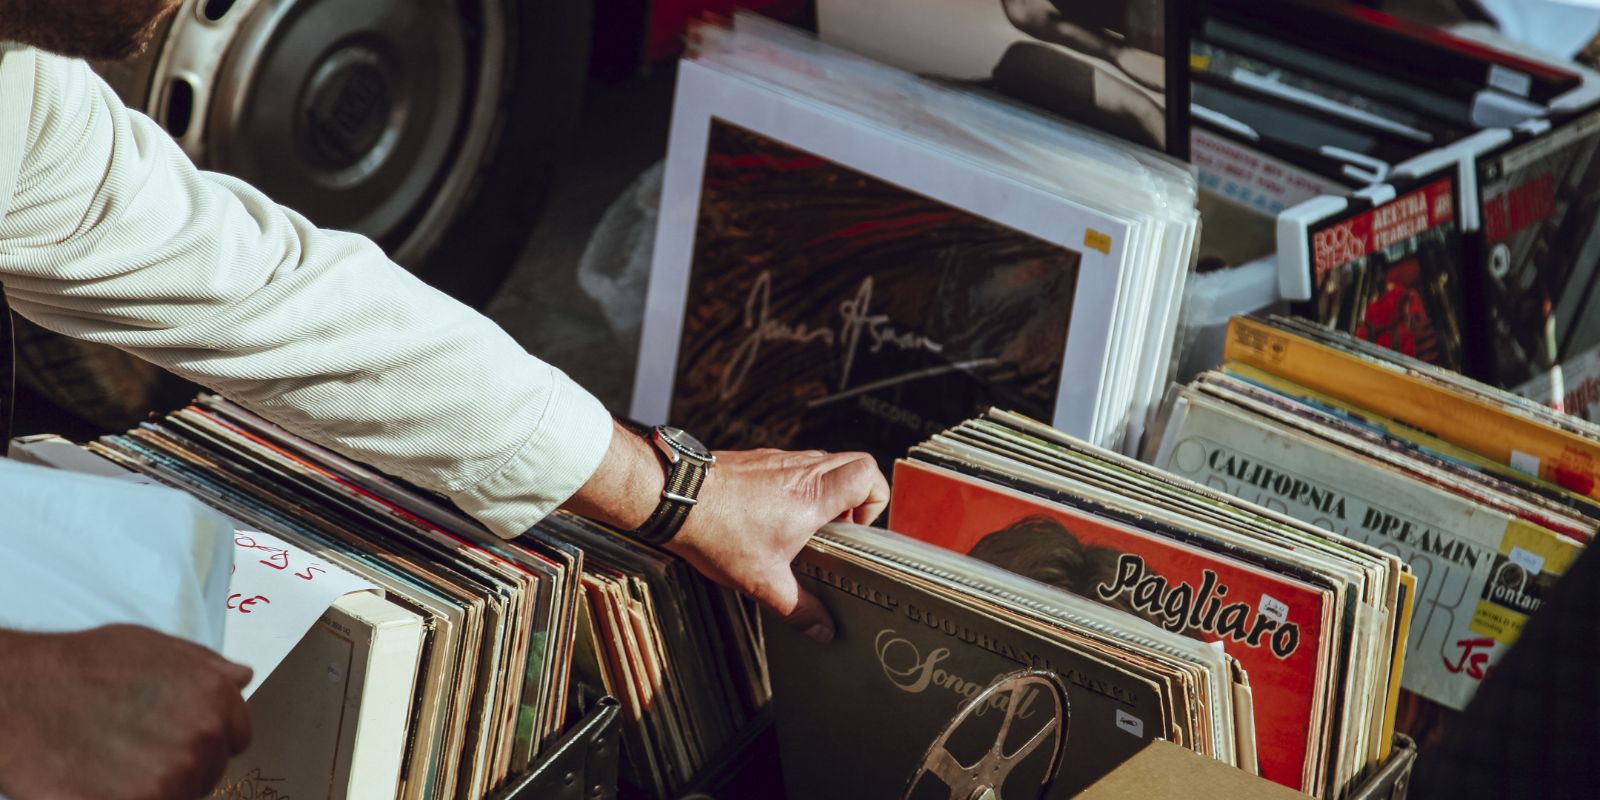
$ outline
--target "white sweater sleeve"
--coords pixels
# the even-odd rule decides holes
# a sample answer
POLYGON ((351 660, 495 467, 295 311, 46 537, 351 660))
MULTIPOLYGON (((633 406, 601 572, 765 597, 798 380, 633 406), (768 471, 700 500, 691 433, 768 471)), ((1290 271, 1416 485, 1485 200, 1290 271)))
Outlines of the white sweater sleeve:
MULTIPOLYGON (((502 536, 518 534, 571 496, 595 471, 611 440, 611 419, 599 402, 559 371, 526 353, 491 321, 420 282, 362 237, 319 229, 236 179, 198 171, 155 122, 124 108, 112 91, 80 61, 13 49, 5 58, 14 70, 18 56, 34 62, 30 120, 21 154, 0 147, 0 160, 20 158, 13 192, 0 185, 0 280, 15 310, 49 330, 115 346, 224 394, 297 433, 429 489, 441 491, 502 536)), ((29 105, 0 95, 0 116, 29 105)))

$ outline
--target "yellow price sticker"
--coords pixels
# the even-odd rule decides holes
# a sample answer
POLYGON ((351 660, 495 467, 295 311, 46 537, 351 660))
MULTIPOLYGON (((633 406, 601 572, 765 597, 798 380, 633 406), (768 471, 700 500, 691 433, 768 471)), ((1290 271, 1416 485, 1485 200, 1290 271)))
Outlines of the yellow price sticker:
POLYGON ((1087 229, 1085 234, 1084 243, 1085 247, 1096 250, 1108 255, 1113 244, 1111 236, 1093 229, 1087 229))

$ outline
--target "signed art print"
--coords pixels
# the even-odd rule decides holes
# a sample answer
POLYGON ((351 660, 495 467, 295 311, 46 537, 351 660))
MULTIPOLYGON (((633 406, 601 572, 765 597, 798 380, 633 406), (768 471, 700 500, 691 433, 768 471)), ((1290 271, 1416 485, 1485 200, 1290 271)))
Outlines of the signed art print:
MULTIPOLYGON (((1071 247, 1026 228, 1048 218, 1053 198, 1021 192, 999 204, 1005 179, 976 165, 925 155, 891 134, 795 104, 691 62, 684 65, 633 406, 633 417, 685 427, 719 449, 764 447, 867 451, 885 463, 921 439, 994 404, 1089 431, 1097 388, 1106 373, 1111 308, 1116 300, 1119 252, 1071 247), (696 84, 740 91, 703 91, 695 102, 696 84)), ((1085 237, 1082 206, 1054 215, 1056 237, 1085 237)), ((1099 217, 1108 236, 1118 236, 1117 221, 1099 217)))
POLYGON ((721 447, 864 449, 886 457, 992 403, 1047 414, 1054 404, 1079 255, 719 121, 713 121, 695 252, 670 420, 689 429, 710 432, 721 447))

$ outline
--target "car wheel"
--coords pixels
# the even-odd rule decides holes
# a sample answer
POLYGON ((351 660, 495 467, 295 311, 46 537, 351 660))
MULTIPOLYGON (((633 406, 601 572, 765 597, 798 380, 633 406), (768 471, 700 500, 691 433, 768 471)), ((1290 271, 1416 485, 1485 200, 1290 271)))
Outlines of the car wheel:
MULTIPOLYGON (((321 226, 363 233, 418 276, 472 306, 483 307, 508 274, 542 207, 558 155, 576 120, 587 70, 593 18, 590 0, 462 0, 420 3, 413 0, 185 0, 148 51, 132 61, 95 66, 129 106, 146 112, 166 129, 198 166, 244 179, 321 226)), ((30 325, 18 330, 20 377, 36 390, 96 424, 122 428, 139 397, 170 395, 156 384, 176 382, 129 356, 90 344, 65 341, 30 325), (76 352, 84 368, 72 369, 76 352)))

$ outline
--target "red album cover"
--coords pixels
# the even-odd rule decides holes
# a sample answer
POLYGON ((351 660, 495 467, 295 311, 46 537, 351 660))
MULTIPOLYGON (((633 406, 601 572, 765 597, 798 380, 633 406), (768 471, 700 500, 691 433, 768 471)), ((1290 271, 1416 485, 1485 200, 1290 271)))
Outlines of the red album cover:
POLYGON ((1465 313, 1458 264, 1461 254, 1461 240, 1454 213, 1454 180, 1446 176, 1371 209, 1327 219, 1310 228, 1313 297, 1295 309, 1297 314, 1403 354, 1455 370, 1464 367, 1462 320, 1465 313))
POLYGON ((1254 695, 1255 720, 1261 775, 1283 785, 1303 791, 1313 716, 1313 696, 1322 649, 1325 595, 1312 586, 1225 556, 930 465, 900 460, 894 470, 889 529, 967 555, 1147 619, 1169 630, 1210 642, 1219 642, 1247 670, 1254 695))

